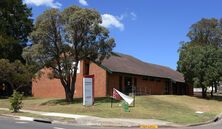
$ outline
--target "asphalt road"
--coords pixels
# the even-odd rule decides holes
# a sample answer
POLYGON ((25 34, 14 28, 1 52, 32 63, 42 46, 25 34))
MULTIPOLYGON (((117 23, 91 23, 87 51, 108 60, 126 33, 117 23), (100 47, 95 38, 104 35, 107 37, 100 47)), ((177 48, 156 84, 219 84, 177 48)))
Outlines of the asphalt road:
MULTIPOLYGON (((178 128, 181 129, 222 129, 222 121, 214 123, 213 123, 206 125, 196 126, 190 127, 178 128)), ((176 129, 174 128, 165 128, 168 129, 176 129)))
MULTIPOLYGON (((105 127, 96 127, 78 126, 65 125, 51 124, 41 123, 37 122, 25 121, 17 120, 12 118, 4 117, 0 117, 0 129, 100 129, 105 127)), ((219 122, 219 123, 209 125, 201 126, 191 127, 183 128, 179 128, 182 129, 222 129, 222 122, 219 122)), ((105 128, 108 129, 114 129, 114 128, 105 128)), ((119 129, 125 129, 123 128, 118 128, 119 129)), ((167 129, 171 129, 171 128, 167 128, 167 129)), ((172 128, 172 129, 176 129, 174 128, 172 128)), ((132 129, 131 127, 130 129, 132 129)), ((116 128, 115 129, 118 129, 116 128)))
MULTIPOLYGON (((180 129, 222 129, 222 122, 217 122, 219 123, 208 124, 210 125, 195 126, 191 127, 179 128, 180 129)), ((174 128, 165 128, 168 129, 176 129, 174 128)))

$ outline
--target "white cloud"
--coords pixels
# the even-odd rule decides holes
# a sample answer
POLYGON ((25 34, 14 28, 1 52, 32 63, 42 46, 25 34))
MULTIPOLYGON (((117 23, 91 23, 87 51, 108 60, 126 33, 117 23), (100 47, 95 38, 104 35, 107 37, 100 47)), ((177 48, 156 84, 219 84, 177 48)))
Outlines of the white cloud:
POLYGON ((123 20, 128 17, 128 14, 126 13, 124 13, 117 17, 119 20, 123 20))
POLYGON ((63 5, 62 4, 58 2, 54 2, 54 0, 24 0, 24 3, 29 4, 30 4, 38 6, 44 5, 50 7, 55 8, 59 8, 63 5))
POLYGON ((79 0, 79 3, 85 6, 88 6, 88 4, 86 0, 79 0))
POLYGON ((130 13, 131 17, 132 20, 136 20, 137 16, 135 12, 132 12, 130 13))
POLYGON ((118 20, 118 18, 110 14, 103 14, 102 17, 102 22, 101 26, 103 26, 108 28, 113 27, 115 27, 121 30, 122 32, 124 29, 124 25, 125 24, 121 23, 122 22, 118 20))
POLYGON ((117 17, 120 21, 128 19, 134 20, 133 21, 137 19, 137 16, 135 12, 126 12, 117 17))

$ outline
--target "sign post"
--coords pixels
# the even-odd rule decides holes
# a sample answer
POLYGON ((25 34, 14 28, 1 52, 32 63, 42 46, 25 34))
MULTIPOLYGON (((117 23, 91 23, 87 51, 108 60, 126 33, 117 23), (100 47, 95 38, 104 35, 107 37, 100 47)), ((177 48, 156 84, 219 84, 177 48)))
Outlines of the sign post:
POLYGON ((83 81, 83 105, 86 106, 92 106, 94 103, 94 75, 86 75, 88 76, 84 76, 83 81))

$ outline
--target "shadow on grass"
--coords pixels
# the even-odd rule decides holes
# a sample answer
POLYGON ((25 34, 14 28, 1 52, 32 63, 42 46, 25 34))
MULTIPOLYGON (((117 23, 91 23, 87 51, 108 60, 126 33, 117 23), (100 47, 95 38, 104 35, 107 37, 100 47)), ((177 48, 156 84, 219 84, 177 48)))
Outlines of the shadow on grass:
POLYGON ((65 105, 72 104, 81 103, 82 102, 82 98, 75 98, 73 102, 68 102, 64 99, 56 99, 50 100, 40 104, 41 105, 65 105))
MULTIPOLYGON (((80 104, 84 101, 83 100, 82 98, 74 98, 74 101, 72 102, 68 102, 64 99, 56 99, 50 100, 40 104, 40 105, 44 106, 45 105, 63 105, 76 104, 80 104)), ((95 98, 95 100, 94 100, 96 105, 98 105, 104 103, 111 103, 111 100, 110 97, 98 97, 100 98, 95 98)), ((118 103, 121 101, 113 100, 112 101, 114 103, 118 103)))
POLYGON ((0 96, 0 99, 8 99, 10 97, 4 96, 0 96))
MULTIPOLYGON (((39 98, 35 98, 31 96, 23 96, 23 99, 28 100, 32 100, 37 99, 39 98)), ((0 99, 8 99, 12 96, 0 96, 0 99)))
POLYGON ((200 98, 198 99, 211 100, 222 101, 222 95, 214 95, 212 98, 209 93, 206 98, 203 98, 201 94, 196 94, 192 97, 200 98))

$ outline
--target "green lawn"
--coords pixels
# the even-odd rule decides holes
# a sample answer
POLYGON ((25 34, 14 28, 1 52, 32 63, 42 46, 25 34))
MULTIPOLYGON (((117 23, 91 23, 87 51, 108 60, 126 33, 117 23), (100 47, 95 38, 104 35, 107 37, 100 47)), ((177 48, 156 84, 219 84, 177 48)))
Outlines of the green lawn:
MULTIPOLYGON (((134 118, 155 119, 164 120, 168 121, 182 124, 195 123, 206 121, 211 119, 215 117, 218 113, 222 112, 222 102, 219 100, 208 100, 195 97, 183 96, 178 96, 168 95, 166 96, 163 95, 159 96, 144 96, 136 97, 136 107, 130 107, 130 112, 124 112, 117 102, 113 104, 113 108, 110 107, 110 100, 106 98, 102 98, 96 99, 94 107, 86 107, 82 106, 81 99, 77 99, 71 104, 67 104, 64 100, 54 99, 48 99, 26 98, 24 101, 24 109, 27 109, 43 111, 58 112, 67 113, 80 114, 96 116, 103 117, 128 118, 134 118), (200 111, 205 112, 202 114, 196 114, 195 111, 200 111)), ((8 99, 0 99, 0 107, 9 107, 8 99)))

